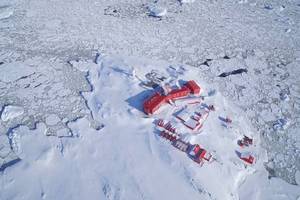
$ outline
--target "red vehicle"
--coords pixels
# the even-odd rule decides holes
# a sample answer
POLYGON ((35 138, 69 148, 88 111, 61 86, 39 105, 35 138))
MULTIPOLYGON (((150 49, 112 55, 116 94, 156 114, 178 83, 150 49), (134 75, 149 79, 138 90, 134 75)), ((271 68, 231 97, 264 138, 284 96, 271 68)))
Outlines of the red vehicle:
POLYGON ((202 148, 197 144, 193 145, 187 142, 185 142, 180 139, 175 139, 177 140, 173 140, 172 144, 173 146, 181 151, 185 152, 192 160, 201 165, 205 164, 204 163, 204 159, 206 161, 211 161, 212 157, 212 155, 202 148))
POLYGON ((245 152, 241 153, 239 157, 241 157, 239 158, 249 164, 253 164, 254 162, 254 156, 251 155, 250 152, 245 152))
POLYGON ((203 159, 207 161, 210 161, 212 157, 212 155, 206 151, 206 150, 202 148, 197 144, 193 145, 191 145, 187 152, 188 156, 193 160, 198 163, 201 164, 203 163, 203 159))

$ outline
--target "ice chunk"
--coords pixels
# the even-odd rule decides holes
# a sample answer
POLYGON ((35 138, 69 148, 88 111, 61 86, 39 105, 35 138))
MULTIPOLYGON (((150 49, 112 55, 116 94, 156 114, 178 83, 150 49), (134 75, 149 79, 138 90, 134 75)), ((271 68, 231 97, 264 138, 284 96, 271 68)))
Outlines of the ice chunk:
POLYGON ((149 14, 150 16, 159 17, 165 16, 167 13, 167 9, 165 8, 154 5, 150 5, 152 6, 148 6, 149 14))
POLYGON ((24 113, 24 109, 22 107, 9 105, 7 106, 5 106, 1 114, 1 118, 3 121, 7 121, 22 115, 24 113))
POLYGON ((248 0, 241 0, 237 3, 242 4, 248 3, 248 0))
POLYGON ((19 154, 21 153, 21 149, 20 142, 21 135, 16 132, 11 132, 8 137, 9 138, 11 147, 14 152, 14 153, 19 154))
POLYGON ((181 3, 192 3, 196 0, 180 0, 181 3))
POLYGON ((282 119, 278 119, 275 123, 274 121, 273 128, 275 130, 282 130, 286 128, 288 124, 288 121, 286 119, 280 118, 282 119))
POLYGON ((289 28, 285 29, 286 34, 287 33, 290 33, 292 30, 289 28))
POLYGON ((272 10, 273 8, 274 7, 270 4, 266 4, 265 3, 264 8, 268 10, 272 10))
POLYGON ((87 63, 84 62, 86 61, 72 60, 67 62, 69 63, 69 64, 75 68, 82 72, 88 72, 89 68, 91 67, 92 63, 87 64, 87 63))
POLYGON ((0 7, 0 20, 2 19, 6 19, 12 16, 14 12, 13 8, 12 8, 8 6, 2 6, 4 7, 0 7))
POLYGON ((280 95, 280 99, 283 101, 288 101, 289 99, 289 95, 290 93, 288 89, 285 89, 279 92, 281 93, 278 95, 280 95))
POLYGON ((279 10, 280 12, 284 10, 285 8, 285 6, 281 5, 279 8, 279 10))

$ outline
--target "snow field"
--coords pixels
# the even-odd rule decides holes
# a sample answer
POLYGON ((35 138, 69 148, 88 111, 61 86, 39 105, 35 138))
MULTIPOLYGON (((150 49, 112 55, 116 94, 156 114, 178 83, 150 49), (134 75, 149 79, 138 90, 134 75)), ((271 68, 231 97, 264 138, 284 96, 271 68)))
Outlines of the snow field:
MULTIPOLYGON (((75 138, 44 137, 47 131, 47 125, 39 123, 36 130, 32 131, 22 126, 13 130, 12 137, 14 152, 23 160, 7 169, 1 174, 1 188, 0 199, 52 199, 58 197, 65 199, 81 199, 85 198, 94 199, 197 199, 286 199, 297 198, 300 194, 298 187, 289 185, 276 178, 269 179, 263 163, 267 160, 266 151, 260 147, 260 138, 245 118, 240 108, 228 101, 218 92, 211 96, 205 95, 215 89, 200 79, 199 70, 190 67, 180 66, 162 61, 156 61, 131 57, 111 56, 99 55, 95 65, 92 61, 80 62, 73 62, 73 66, 86 73, 92 88, 91 92, 83 92, 82 94, 92 112, 92 118, 98 120, 105 125, 101 130, 91 129, 91 121, 86 117, 67 123, 75 138), (215 161, 210 164, 206 163, 201 167, 175 148, 168 142, 156 134, 153 121, 158 118, 163 118, 179 124, 172 114, 179 108, 173 105, 167 105, 155 116, 148 118, 141 110, 142 103, 152 91, 141 86, 141 82, 151 68, 168 77, 171 83, 175 83, 179 80, 196 80, 203 90, 204 103, 215 105, 216 111, 211 111, 199 134, 192 133, 186 128, 179 128, 185 140, 193 143, 198 143, 214 155, 215 161), (247 165, 237 157, 236 151, 245 151, 237 146, 237 139, 241 139, 244 134, 254 138, 254 146, 246 150, 253 153, 257 159, 255 164, 251 166, 247 165), (228 129, 223 126, 218 116, 230 116, 233 121, 228 129)), ((49 115, 45 122, 51 125, 57 123, 58 119, 56 115, 49 115)))

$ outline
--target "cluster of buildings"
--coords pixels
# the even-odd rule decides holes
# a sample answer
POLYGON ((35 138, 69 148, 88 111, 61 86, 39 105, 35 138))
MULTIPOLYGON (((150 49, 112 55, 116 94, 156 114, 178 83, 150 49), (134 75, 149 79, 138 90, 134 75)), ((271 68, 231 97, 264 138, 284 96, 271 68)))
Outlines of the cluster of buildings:
MULTIPOLYGON (((179 88, 174 88, 162 86, 161 91, 157 91, 144 102, 143 107, 144 111, 147 115, 151 115, 156 113, 163 105, 168 104, 176 104, 176 102, 182 102, 185 104, 190 104, 190 101, 197 104, 200 104, 200 107, 192 108, 195 110, 190 110, 186 105, 182 107, 179 111, 173 114, 184 126, 193 131, 199 131, 203 125, 204 122, 207 118, 210 112, 215 110, 213 105, 208 106, 208 105, 202 103, 197 96, 199 96, 201 91, 200 86, 193 80, 188 81, 179 88)), ((210 162, 214 160, 212 156, 208 151, 198 144, 192 144, 183 140, 181 135, 175 126, 170 122, 166 122, 162 119, 159 119, 156 124, 159 131, 159 135, 163 138, 169 140, 174 147, 181 151, 185 152, 189 158, 201 165, 205 162, 210 162)), ((251 153, 247 152, 237 152, 239 158, 249 164, 252 164, 254 161, 254 157, 251 153)), ((238 145, 243 148, 246 147, 251 146, 253 142, 251 138, 245 136, 244 138, 238 141, 238 145)), ((230 118, 223 118, 219 117, 224 123, 229 124, 232 122, 230 118)))
POLYGON ((199 95, 201 89, 195 81, 191 80, 186 83, 180 88, 171 90, 168 94, 165 94, 157 92, 144 102, 143 106, 144 110, 145 113, 149 115, 154 114, 159 108, 165 104, 175 100, 189 96, 190 94, 195 95, 199 95))

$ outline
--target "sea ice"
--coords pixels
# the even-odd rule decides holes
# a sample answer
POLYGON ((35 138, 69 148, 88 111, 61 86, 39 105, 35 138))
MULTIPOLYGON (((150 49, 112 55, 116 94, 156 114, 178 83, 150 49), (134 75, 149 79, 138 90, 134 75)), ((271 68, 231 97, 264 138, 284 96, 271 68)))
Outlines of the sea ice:
POLYGON ((1 70, 0 77, 0 81, 6 82, 6 83, 15 81, 21 78, 24 78, 32 74, 34 74, 35 70, 34 68, 24 64, 20 62, 16 62, 12 63, 7 63, 0 65, 0 72, 1 70))
POLYGON ((52 114, 48 116, 47 116, 46 120, 46 124, 49 125, 53 125, 57 124, 60 120, 60 119, 56 114, 52 114))
POLYGON ((7 106, 5 106, 1 114, 1 118, 3 121, 7 121, 15 118, 22 115, 24 113, 24 109, 22 107, 9 105, 7 106))

